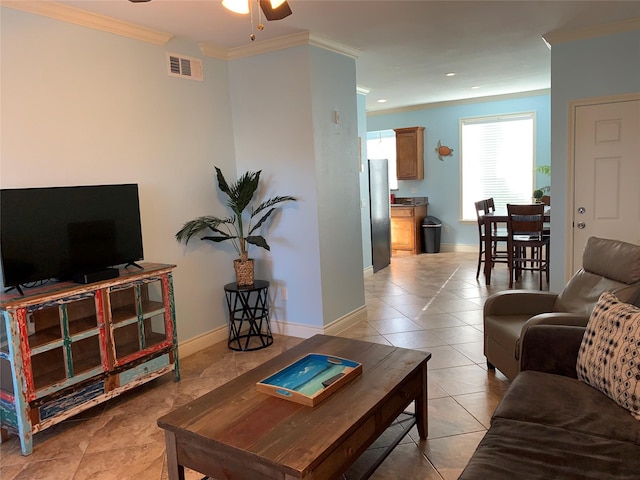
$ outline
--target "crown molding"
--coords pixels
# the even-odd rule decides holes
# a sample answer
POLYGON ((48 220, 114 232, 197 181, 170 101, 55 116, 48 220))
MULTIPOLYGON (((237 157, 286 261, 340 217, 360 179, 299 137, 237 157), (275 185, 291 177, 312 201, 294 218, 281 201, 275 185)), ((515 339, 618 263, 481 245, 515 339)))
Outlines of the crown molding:
POLYGON ((158 45, 165 45, 174 35, 172 34, 143 27, 102 15, 93 13, 77 8, 48 1, 28 1, 2 0, 1 5, 10 8, 82 26, 107 32, 158 45))
POLYGON ((382 110, 367 111, 366 116, 388 115, 386 114, 409 112, 413 111, 444 107, 460 105, 480 103, 522 98, 534 96, 547 95, 551 93, 551 89, 541 89, 522 92, 471 98, 438 102, 393 108, 382 110))
POLYGON ((327 37, 311 33, 309 33, 309 44, 340 54, 356 59, 363 53, 363 50, 352 46, 335 41, 327 37))
POLYGON ((261 41, 243 46, 230 49, 225 51, 209 45, 201 44, 200 49, 203 54, 229 60, 243 58, 302 45, 313 45, 348 57, 357 58, 363 51, 359 49, 306 31, 298 33, 267 40, 261 41))
POLYGON ((640 18, 632 18, 626 20, 576 29, 572 30, 550 32, 543 35, 544 41, 551 45, 556 44, 610 35, 636 30, 640 30, 640 18))
POLYGON ((199 43, 198 45, 201 53, 206 56, 216 58, 222 60, 229 60, 228 50, 220 48, 210 44, 203 43, 199 43))
MULTIPOLYGON (((0 5, 19 10, 90 28, 99 30, 158 45, 164 45, 175 35, 147 28, 81 9, 49 1, 37 0, 0 0, 0 5)), ((362 50, 307 31, 250 44, 245 46, 225 50, 210 44, 199 43, 199 49, 203 55, 220 59, 227 60, 247 57, 301 45, 313 45, 349 57, 356 58, 362 54, 362 50)))

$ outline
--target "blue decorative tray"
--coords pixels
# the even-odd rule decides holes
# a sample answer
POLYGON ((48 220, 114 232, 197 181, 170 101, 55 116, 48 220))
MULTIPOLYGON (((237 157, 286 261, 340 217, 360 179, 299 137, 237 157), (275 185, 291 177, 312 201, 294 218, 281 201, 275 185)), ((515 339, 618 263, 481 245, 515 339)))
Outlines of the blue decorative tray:
POLYGON ((328 355, 311 353, 256 384, 258 391, 305 405, 313 407, 326 398, 332 393, 362 373, 362 364, 342 358, 328 355))

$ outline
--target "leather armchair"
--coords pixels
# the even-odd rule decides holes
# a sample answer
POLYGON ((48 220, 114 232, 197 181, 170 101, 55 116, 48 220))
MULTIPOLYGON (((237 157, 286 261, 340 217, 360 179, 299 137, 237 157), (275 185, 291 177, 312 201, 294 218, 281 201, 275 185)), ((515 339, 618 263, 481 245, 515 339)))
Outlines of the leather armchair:
POLYGON ((640 245, 635 245, 621 241, 592 237, 588 239, 583 255, 583 266, 570 280, 559 294, 529 290, 511 290, 498 292, 487 299, 484 305, 484 353, 487 359, 487 366, 492 369, 497 368, 512 381, 519 372, 521 340, 530 326, 542 324, 553 325, 586 326, 592 311, 601 293, 608 291, 612 292, 622 301, 640 306, 640 245))

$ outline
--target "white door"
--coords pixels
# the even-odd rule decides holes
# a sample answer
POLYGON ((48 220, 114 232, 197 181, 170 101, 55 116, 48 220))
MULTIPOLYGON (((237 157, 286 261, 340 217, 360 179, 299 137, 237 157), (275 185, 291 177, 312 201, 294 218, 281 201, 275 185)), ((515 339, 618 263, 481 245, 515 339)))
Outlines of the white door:
POLYGON ((573 272, 582 266, 582 253, 587 240, 591 236, 623 240, 630 243, 640 244, 640 99, 631 99, 612 103, 577 106, 575 110, 573 234, 573 272))

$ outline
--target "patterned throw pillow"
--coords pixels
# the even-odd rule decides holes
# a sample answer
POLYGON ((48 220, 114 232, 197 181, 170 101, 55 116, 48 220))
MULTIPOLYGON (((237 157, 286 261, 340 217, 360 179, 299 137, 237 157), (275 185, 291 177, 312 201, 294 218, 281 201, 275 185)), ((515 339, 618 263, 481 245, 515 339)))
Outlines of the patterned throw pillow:
POLYGON ((619 301, 613 294, 605 292, 600 297, 589 319, 577 358, 577 374, 579 379, 597 389, 628 410, 636 419, 640 420, 640 308, 619 301))

